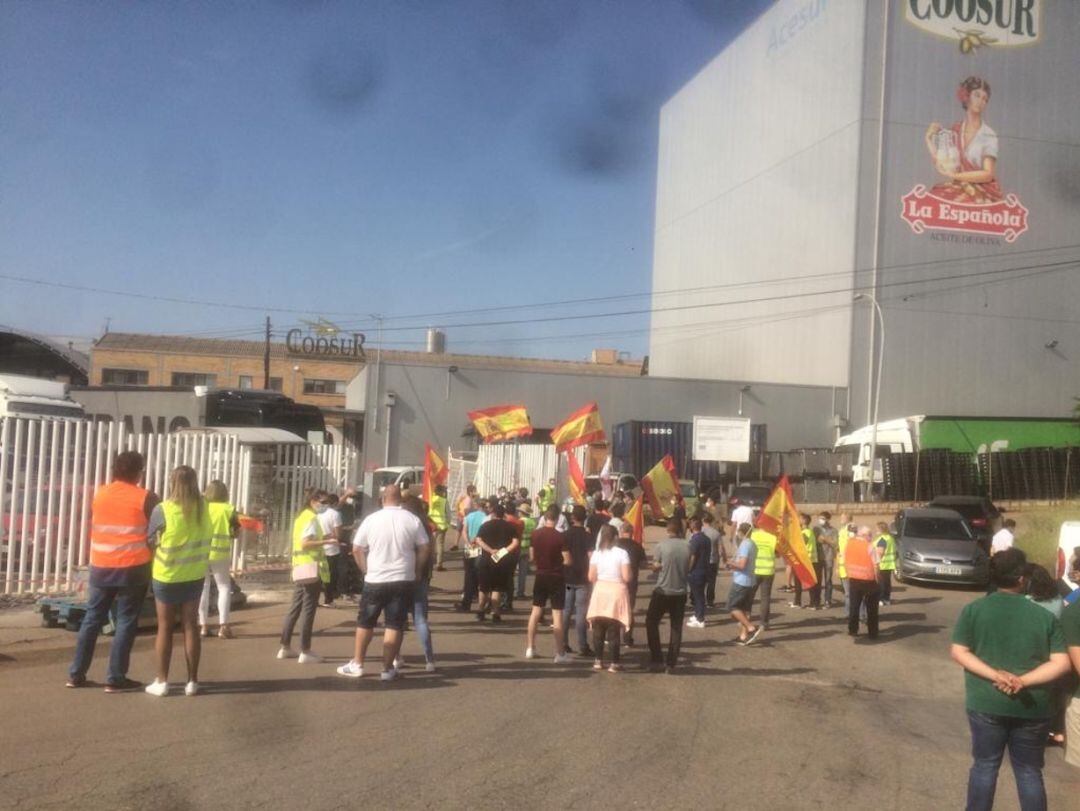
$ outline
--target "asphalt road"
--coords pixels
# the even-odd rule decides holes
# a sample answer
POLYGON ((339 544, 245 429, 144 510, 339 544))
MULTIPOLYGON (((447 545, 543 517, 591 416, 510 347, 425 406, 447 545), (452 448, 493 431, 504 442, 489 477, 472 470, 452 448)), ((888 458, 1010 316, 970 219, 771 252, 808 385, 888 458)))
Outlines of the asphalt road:
MULTIPOLYGON (((407 675, 395 684, 381 684, 376 674, 354 682, 334 675, 334 668, 349 658, 355 618, 352 609, 319 609, 315 650, 328 658, 326 664, 303 666, 274 658, 284 605, 263 603, 235 614, 236 641, 205 640, 201 696, 106 695, 99 689, 65 690, 63 684, 75 634, 37 628, 27 611, 0 615, 0 808, 331 808, 360 804, 380 808, 618 807, 771 809, 806 808, 942 809, 962 807, 969 759, 961 673, 947 658, 948 634, 961 606, 978 595, 962 590, 898 587, 893 606, 884 609, 879 643, 852 642, 837 610, 816 612, 787 609, 787 594, 775 592, 773 626, 757 647, 736 647, 732 622, 711 611, 706 630, 684 630, 684 667, 672 675, 646 673, 643 646, 626 653, 627 670, 618 675, 592 672, 590 660, 554 666, 549 633, 538 642, 545 659, 524 660, 524 606, 499 627, 450 611, 461 572, 458 564, 437 578, 431 615, 439 672, 424 674, 415 636, 406 640, 407 675)), ((1077 808, 1080 772, 1065 765, 1059 750, 1049 750, 1045 772, 1052 809, 1077 808)), ((152 635, 139 634, 130 675, 145 680, 152 676, 152 635)), ((997 808, 1018 807, 1008 765, 1002 767, 997 808)), ((109 642, 103 640, 90 676, 101 681, 109 642)), ((174 659, 173 683, 184 679, 182 653, 174 659)), ((642 618, 650 586, 644 583, 637 607, 642 618)))

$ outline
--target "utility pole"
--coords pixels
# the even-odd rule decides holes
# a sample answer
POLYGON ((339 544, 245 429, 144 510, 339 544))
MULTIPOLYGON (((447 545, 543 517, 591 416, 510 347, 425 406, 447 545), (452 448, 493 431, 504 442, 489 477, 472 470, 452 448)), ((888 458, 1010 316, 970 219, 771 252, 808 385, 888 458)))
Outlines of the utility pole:
POLYGON ((263 364, 264 370, 263 390, 270 390, 270 367, 271 345, 271 318, 267 315, 265 325, 265 340, 263 364))

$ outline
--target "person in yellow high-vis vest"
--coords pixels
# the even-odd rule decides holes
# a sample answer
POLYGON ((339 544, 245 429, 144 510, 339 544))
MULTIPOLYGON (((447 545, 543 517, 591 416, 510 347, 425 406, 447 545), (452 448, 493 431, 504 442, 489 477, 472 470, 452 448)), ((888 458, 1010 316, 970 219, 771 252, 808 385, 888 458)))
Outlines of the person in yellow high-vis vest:
POLYGON ((232 582, 230 573, 233 543, 239 532, 239 520, 236 509, 230 504, 227 486, 218 479, 208 485, 204 493, 213 533, 208 560, 209 570, 205 579, 199 606, 200 635, 204 637, 208 635, 208 619, 211 585, 215 583, 217 590, 217 604, 219 625, 218 636, 223 639, 234 638, 229 625, 232 582))
POLYGON ((198 607, 209 565, 209 557, 213 532, 209 510, 198 488, 197 474, 190 466, 178 466, 171 474, 167 498, 155 508, 150 520, 149 537, 155 539, 152 572, 152 586, 155 599, 158 625, 155 649, 157 656, 157 674, 154 682, 146 686, 146 693, 160 697, 169 693, 168 676, 173 644, 174 629, 178 616, 182 624, 188 677, 185 694, 192 697, 199 692, 198 677, 201 649, 198 621, 198 607))
POLYGON ((891 605, 891 588, 893 572, 897 569, 896 540, 889 530, 889 524, 880 521, 877 525, 878 534, 875 540, 875 544, 878 548, 881 554, 879 570, 879 579, 881 590, 880 601, 882 605, 891 605))
MULTIPOLYGON (((801 533, 811 568, 815 572, 816 584, 809 588, 809 608, 813 610, 820 610, 821 598, 821 565, 819 561, 820 555, 818 546, 817 533, 811 522, 810 514, 802 513, 800 519, 802 528, 801 533)), ((796 576, 794 590, 794 599, 789 603, 789 607, 796 608, 802 608, 802 583, 796 576)), ((794 566, 789 568, 794 570, 794 566)))
POLYGON ((442 485, 436 485, 428 509, 428 517, 430 524, 434 527, 433 542, 435 549, 435 569, 440 572, 446 570, 443 563, 445 539, 449 524, 447 493, 446 487, 442 485))
POLYGON ((856 529, 849 515, 841 514, 837 543, 836 558, 837 568, 844 594, 844 610, 846 615, 850 606, 850 591, 845 563, 845 554, 847 542, 855 533, 856 529))
POLYGON ((329 583, 330 573, 323 546, 324 538, 318 516, 329 506, 329 494, 320 489, 310 488, 304 494, 303 506, 293 522, 292 535, 292 579, 294 583, 293 597, 284 621, 277 659, 297 658, 300 664, 312 664, 322 662, 321 657, 311 651, 311 637, 320 594, 325 584, 329 583), (292 636, 298 620, 300 624, 300 653, 295 652, 291 646, 292 636))
POLYGON ((775 574, 777 537, 761 528, 751 531, 750 538, 756 546, 756 553, 754 574, 756 578, 754 589, 754 595, 761 594, 761 616, 760 627, 767 630, 771 611, 771 592, 775 574))

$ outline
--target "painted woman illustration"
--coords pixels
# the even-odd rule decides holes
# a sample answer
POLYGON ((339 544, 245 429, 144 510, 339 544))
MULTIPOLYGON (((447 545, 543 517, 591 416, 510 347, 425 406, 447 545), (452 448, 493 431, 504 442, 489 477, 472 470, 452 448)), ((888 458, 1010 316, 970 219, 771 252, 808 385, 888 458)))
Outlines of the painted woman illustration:
POLYGON ((996 167, 998 156, 998 136, 984 121, 983 116, 990 99, 991 91, 989 83, 980 77, 969 76, 957 88, 957 97, 965 112, 963 119, 946 129, 936 122, 931 124, 925 134, 926 145, 937 172, 949 179, 933 187, 931 194, 950 201, 966 203, 991 203, 1003 199, 1004 195, 996 177, 996 167))

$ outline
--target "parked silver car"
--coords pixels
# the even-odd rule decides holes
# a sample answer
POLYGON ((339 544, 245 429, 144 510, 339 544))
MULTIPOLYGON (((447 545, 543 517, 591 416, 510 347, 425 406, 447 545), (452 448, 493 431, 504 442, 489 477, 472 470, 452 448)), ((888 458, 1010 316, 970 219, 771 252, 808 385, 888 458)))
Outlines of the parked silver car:
POLYGON ((939 508, 909 508, 901 511, 897 517, 897 548, 899 559, 898 579, 902 581, 920 581, 985 586, 989 581, 989 557, 964 517, 954 510, 939 508))

